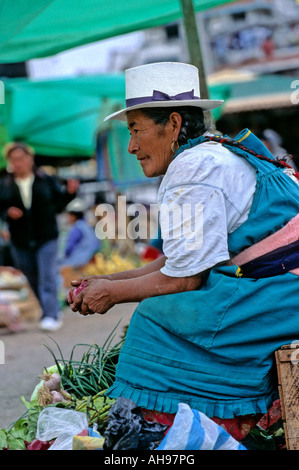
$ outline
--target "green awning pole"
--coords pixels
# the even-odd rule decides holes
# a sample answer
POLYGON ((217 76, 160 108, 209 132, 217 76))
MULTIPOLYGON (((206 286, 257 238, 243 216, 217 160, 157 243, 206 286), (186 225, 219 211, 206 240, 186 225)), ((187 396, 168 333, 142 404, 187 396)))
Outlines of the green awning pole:
MULTIPOLYGON (((201 99, 209 99, 209 92, 207 84, 202 54, 196 21, 195 13, 192 0, 180 0, 182 9, 185 32, 187 40, 190 59, 191 64, 195 66, 199 69, 199 76, 201 99)), ((205 111, 205 120, 207 124, 211 129, 215 128, 214 120, 210 111, 205 111)))

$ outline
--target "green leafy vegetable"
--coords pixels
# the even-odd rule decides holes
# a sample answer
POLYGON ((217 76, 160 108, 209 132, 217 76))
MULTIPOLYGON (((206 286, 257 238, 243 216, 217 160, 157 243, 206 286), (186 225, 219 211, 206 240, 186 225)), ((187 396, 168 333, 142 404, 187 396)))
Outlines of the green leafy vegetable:
POLYGON ((33 407, 26 411, 27 412, 7 429, 0 429, 0 449, 13 450, 26 450, 26 442, 31 442, 35 438, 37 426, 38 417, 42 407, 33 407))

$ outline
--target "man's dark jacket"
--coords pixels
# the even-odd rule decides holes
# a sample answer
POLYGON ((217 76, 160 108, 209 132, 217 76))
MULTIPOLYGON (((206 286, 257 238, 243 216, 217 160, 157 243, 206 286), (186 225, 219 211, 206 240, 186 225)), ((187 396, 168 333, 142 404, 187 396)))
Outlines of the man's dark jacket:
POLYGON ((39 246, 50 240, 57 239, 59 234, 56 217, 75 196, 69 194, 56 178, 37 170, 35 173, 35 177, 32 188, 32 204, 31 209, 27 210, 24 206, 18 187, 14 180, 13 175, 6 173, 0 179, 0 217, 8 223, 12 243, 19 248, 34 248, 39 246), (24 214, 19 220, 13 220, 7 217, 7 210, 11 207, 16 207, 22 210, 24 214))

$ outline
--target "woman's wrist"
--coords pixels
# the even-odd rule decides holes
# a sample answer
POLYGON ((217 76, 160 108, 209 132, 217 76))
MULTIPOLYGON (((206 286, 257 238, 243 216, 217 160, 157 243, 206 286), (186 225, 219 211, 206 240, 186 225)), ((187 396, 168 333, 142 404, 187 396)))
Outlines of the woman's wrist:
POLYGON ((201 279, 199 275, 186 278, 178 278, 166 276, 159 271, 157 271, 132 279, 124 279, 111 282, 110 286, 108 287, 111 293, 111 297, 115 304, 130 302, 139 302, 148 298, 161 295, 164 295, 196 289, 200 287, 201 279))

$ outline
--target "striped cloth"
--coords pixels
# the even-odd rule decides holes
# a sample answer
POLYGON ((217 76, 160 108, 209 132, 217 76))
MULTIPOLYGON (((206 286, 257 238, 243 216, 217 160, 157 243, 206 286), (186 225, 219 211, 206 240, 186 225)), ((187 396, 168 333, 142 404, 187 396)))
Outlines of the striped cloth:
POLYGON ((103 450, 104 439, 98 431, 92 428, 88 428, 88 430, 85 430, 79 434, 73 437, 72 450, 103 450))
POLYGON ((180 403, 172 426, 156 450, 247 450, 244 446, 237 441, 220 426, 214 422, 204 414, 196 410, 192 409, 186 404, 180 403))

